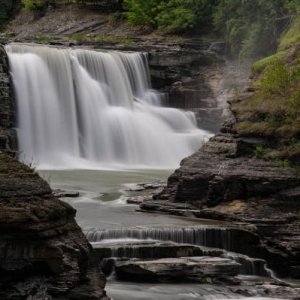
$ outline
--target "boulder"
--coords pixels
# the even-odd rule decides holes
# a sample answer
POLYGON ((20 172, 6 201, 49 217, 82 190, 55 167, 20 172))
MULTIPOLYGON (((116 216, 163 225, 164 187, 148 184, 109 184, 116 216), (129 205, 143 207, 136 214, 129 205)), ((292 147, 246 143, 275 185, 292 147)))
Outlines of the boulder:
POLYGON ((121 279, 145 281, 170 282, 190 282, 188 281, 204 283, 218 282, 226 278, 234 276, 238 274, 240 266, 239 264, 230 259, 217 257, 204 257, 195 257, 169 258, 154 260, 143 260, 117 261, 115 266, 116 276, 121 279))
POLYGON ((94 299, 107 299, 104 292, 105 278, 99 270, 92 249, 75 220, 76 211, 70 206, 54 197, 48 184, 33 170, 17 161, 15 158, 0 152, 0 299, 7 299, 94 299))

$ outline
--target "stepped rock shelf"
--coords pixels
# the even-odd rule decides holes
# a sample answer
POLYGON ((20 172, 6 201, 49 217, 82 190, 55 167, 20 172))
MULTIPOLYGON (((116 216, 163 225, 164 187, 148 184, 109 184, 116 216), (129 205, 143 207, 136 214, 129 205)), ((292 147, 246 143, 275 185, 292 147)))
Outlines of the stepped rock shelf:
POLYGON ((296 169, 284 167, 277 163, 255 158, 252 154, 260 140, 239 137, 234 130, 235 119, 233 115, 224 123, 221 133, 212 138, 198 151, 181 162, 181 166, 169 177, 167 187, 153 197, 153 200, 146 200, 140 204, 141 210, 193 216, 200 218, 228 221, 235 223, 241 222, 253 227, 253 231, 260 239, 260 250, 249 249, 247 254, 253 257, 261 257, 267 260, 270 267, 275 269, 282 276, 300 277, 300 195, 299 190, 300 178, 296 169))

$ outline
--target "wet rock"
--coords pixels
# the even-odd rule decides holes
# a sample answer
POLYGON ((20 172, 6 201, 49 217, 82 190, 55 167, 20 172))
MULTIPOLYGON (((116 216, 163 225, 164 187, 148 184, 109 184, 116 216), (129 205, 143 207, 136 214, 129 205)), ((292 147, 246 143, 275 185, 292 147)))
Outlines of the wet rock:
POLYGON ((17 150, 17 142, 16 133, 14 129, 15 121, 15 104, 12 92, 12 85, 8 69, 8 58, 4 49, 0 44, 0 150, 8 151, 12 153, 17 150))
POLYGON ((73 192, 65 191, 58 189, 57 190, 53 190, 53 193, 55 197, 60 198, 76 198, 80 196, 80 193, 78 192, 73 192))
POLYGON ((300 191, 300 178, 295 169, 281 166, 276 162, 263 160, 256 157, 254 153, 257 145, 266 143, 258 137, 249 139, 238 137, 232 130, 235 120, 233 116, 226 124, 221 133, 212 138, 198 151, 181 162, 181 167, 174 172, 169 178, 167 187, 160 193, 154 196, 154 200, 143 202, 140 206, 143 210, 154 211, 166 211, 177 214, 176 208, 172 211, 172 207, 178 208, 178 203, 191 205, 190 213, 195 217, 248 223, 254 225, 257 234, 261 240, 258 247, 247 254, 253 257, 260 257, 268 260, 270 266, 283 276, 295 276, 293 266, 298 265, 300 257, 300 191))
POLYGON ((183 258, 172 259, 146 260, 148 261, 133 260, 122 262, 116 262, 115 270, 117 277, 121 279, 145 281, 172 282, 181 281, 179 282, 189 281, 205 283, 209 283, 222 281, 223 279, 237 275, 239 270, 240 265, 237 263, 229 259, 216 257, 181 257, 183 258))
POLYGON ((91 247, 74 219, 76 211, 70 206, 54 197, 48 184, 35 172, 12 157, 0 152, 0 299, 27 299, 31 298, 40 299, 105 299, 104 285, 105 279, 96 266, 94 255, 91 247))
POLYGON ((128 197, 126 201, 129 204, 133 204, 138 205, 144 202, 144 201, 151 200, 152 196, 148 195, 149 196, 145 195, 140 195, 142 196, 138 196, 128 197))
POLYGON ((92 245, 99 258, 107 258, 111 257, 120 258, 134 258, 145 259, 168 258, 176 258, 184 256, 200 256, 204 255, 215 256, 221 256, 223 253, 223 251, 219 249, 207 248, 189 244, 180 244, 172 242, 152 241, 147 241, 143 240, 137 241, 131 241, 122 240, 109 243, 97 243, 92 245))

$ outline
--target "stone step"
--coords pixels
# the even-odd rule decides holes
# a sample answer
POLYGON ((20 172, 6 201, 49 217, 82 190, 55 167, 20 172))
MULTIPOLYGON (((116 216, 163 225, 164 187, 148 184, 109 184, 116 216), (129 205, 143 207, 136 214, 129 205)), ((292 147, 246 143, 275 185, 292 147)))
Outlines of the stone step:
POLYGON ((208 283, 235 280, 231 279, 238 274, 241 265, 232 260, 227 258, 211 257, 201 256, 203 257, 191 257, 169 258, 154 260, 138 260, 116 261, 115 266, 116 278, 136 281, 157 282, 191 282, 208 283))

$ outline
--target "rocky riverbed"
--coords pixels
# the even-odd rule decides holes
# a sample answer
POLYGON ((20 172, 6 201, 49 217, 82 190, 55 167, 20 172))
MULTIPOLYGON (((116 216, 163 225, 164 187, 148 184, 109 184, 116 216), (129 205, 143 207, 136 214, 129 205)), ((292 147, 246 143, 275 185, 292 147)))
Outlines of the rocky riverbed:
POLYGON ((153 200, 147 200, 139 205, 142 210, 168 213, 173 214, 188 214, 196 217, 235 222, 242 222, 251 226, 260 239, 260 250, 253 250, 252 256, 265 258, 274 269, 281 275, 299 278, 300 244, 300 227, 299 212, 300 208, 299 195, 299 188, 300 180, 296 169, 283 166, 278 163, 257 158, 253 154, 256 145, 260 143, 259 139, 248 139, 237 136, 233 127, 235 120, 233 116, 230 121, 226 121, 222 129, 222 133, 215 136, 197 152, 181 162, 181 166, 169 177, 167 187, 155 195, 153 200))

